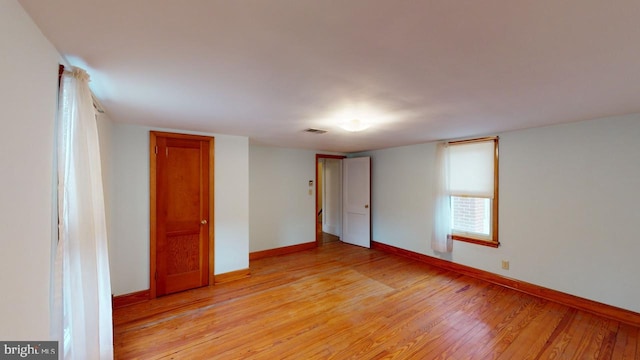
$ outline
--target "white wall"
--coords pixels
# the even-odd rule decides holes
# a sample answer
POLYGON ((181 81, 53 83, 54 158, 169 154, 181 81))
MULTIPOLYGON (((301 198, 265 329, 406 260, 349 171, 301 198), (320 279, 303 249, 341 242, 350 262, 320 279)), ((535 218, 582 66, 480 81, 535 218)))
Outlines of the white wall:
MULTIPOLYGON (((498 249, 455 241, 451 261, 630 310, 640 312, 640 287, 637 282, 638 268, 637 258, 640 251, 637 228, 640 223, 640 114, 504 133, 500 134, 500 202, 499 233, 501 245, 498 249), (501 259, 510 260, 510 270, 501 270, 501 259)), ((435 153, 435 142, 369 152, 364 155, 372 156, 372 210, 373 240, 435 257, 429 246, 433 214, 431 210, 435 153)))
POLYGON ((249 201, 249 142, 247 137, 215 135, 215 274, 227 273, 231 271, 249 268, 249 228, 250 224, 249 201))
MULTIPOLYGON (((109 243, 110 243, 112 223, 111 199, 109 195, 112 194, 112 159, 114 151, 112 147, 113 145, 113 123, 108 116, 109 115, 102 113, 104 114, 98 114, 96 123, 98 131, 101 166, 104 193, 105 213, 105 217, 107 229, 107 238, 109 243)), ((109 271, 113 272, 113 268, 109 271)))
POLYGON ((112 143, 111 194, 111 224, 110 253, 112 288, 115 295, 119 295, 149 289, 149 130, 155 130, 215 136, 215 181, 214 186, 215 210, 215 264, 214 275, 248 268, 249 236, 249 173, 248 138, 242 137, 161 129, 113 123, 112 143))
POLYGON ((430 204, 433 190, 432 174, 434 174, 435 160, 435 144, 422 144, 393 148, 356 155, 371 156, 371 202, 372 240, 420 253, 427 253, 430 242, 428 237, 431 230, 429 219, 433 219, 433 212, 430 204))
POLYGON ((315 151, 251 145, 249 149, 250 167, 250 251, 253 252, 315 241, 315 151), (308 180, 314 180, 314 186, 309 187, 308 180), (309 189, 313 191, 309 194, 309 189))
POLYGON ((111 184, 107 191, 110 207, 109 249, 112 292, 117 295, 143 290, 149 288, 149 223, 150 219, 149 206, 149 151, 148 128, 114 123, 111 137, 112 141, 111 168, 102 170, 110 174, 111 184))
POLYGON ((0 340, 38 340, 49 339, 49 294, 52 235, 52 174, 54 127, 57 93, 57 79, 59 55, 16 1, 2 0, 0 4, 0 97, 0 117, 4 130, 4 135, 0 144, 0 167, 2 171, 0 191, 0 271, 1 294, 0 299, 0 340))

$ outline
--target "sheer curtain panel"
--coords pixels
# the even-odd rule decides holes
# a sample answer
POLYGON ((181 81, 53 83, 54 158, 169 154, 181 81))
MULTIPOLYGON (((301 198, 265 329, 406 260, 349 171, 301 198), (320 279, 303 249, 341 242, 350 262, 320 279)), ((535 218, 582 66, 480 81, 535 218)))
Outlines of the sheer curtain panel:
POLYGON ((58 198, 59 233, 54 273, 53 316, 53 334, 60 343, 61 359, 113 359, 113 349, 111 295, 105 212, 97 127, 91 92, 88 86, 89 76, 83 69, 74 68, 62 74, 60 86, 58 121, 58 198))
POLYGON ((451 252, 453 247, 451 235, 451 218, 449 180, 449 145, 445 142, 437 144, 436 153, 436 173, 434 197, 434 220, 432 237, 431 242, 431 247, 434 251, 441 252, 451 252))

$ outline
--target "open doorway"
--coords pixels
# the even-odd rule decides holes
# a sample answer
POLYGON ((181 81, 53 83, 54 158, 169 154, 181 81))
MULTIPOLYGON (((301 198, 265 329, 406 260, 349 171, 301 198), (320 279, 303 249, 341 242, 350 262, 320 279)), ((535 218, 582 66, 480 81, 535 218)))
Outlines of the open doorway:
POLYGON ((340 241, 342 234, 342 160, 345 156, 316 154, 316 210, 315 214, 316 222, 316 242, 317 246, 336 241, 340 241))

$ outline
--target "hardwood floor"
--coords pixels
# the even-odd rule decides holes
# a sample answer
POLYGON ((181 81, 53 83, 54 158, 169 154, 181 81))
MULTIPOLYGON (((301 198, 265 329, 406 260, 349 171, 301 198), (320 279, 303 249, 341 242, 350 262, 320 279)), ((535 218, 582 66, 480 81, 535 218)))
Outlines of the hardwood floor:
POLYGON ((322 238, 321 244, 326 244, 332 242, 340 241, 340 238, 337 236, 333 235, 329 233, 322 232, 321 234, 322 238))
POLYGON ((495 285, 394 255, 335 242, 330 242, 316 249, 251 262, 251 278, 189 291, 114 310, 115 355, 117 359, 459 359, 640 359, 639 329, 495 285))

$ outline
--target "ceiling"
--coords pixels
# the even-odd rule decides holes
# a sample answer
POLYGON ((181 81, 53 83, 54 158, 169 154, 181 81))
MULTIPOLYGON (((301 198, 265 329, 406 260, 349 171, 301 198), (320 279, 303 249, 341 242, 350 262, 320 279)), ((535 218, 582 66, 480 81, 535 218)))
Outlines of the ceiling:
POLYGON ((499 132, 614 115, 640 112, 640 1, 634 0, 481 0, 223 0, 102 0, 19 0, 41 30, 71 64, 86 68, 92 77, 92 89, 112 120, 119 122, 223 134, 248 136, 256 144, 346 152, 377 149, 444 139, 494 134, 499 132), (371 124, 369 129, 356 133, 347 132, 336 125, 353 117, 371 124), (307 128, 325 129, 327 134, 318 135, 302 132, 307 128))

